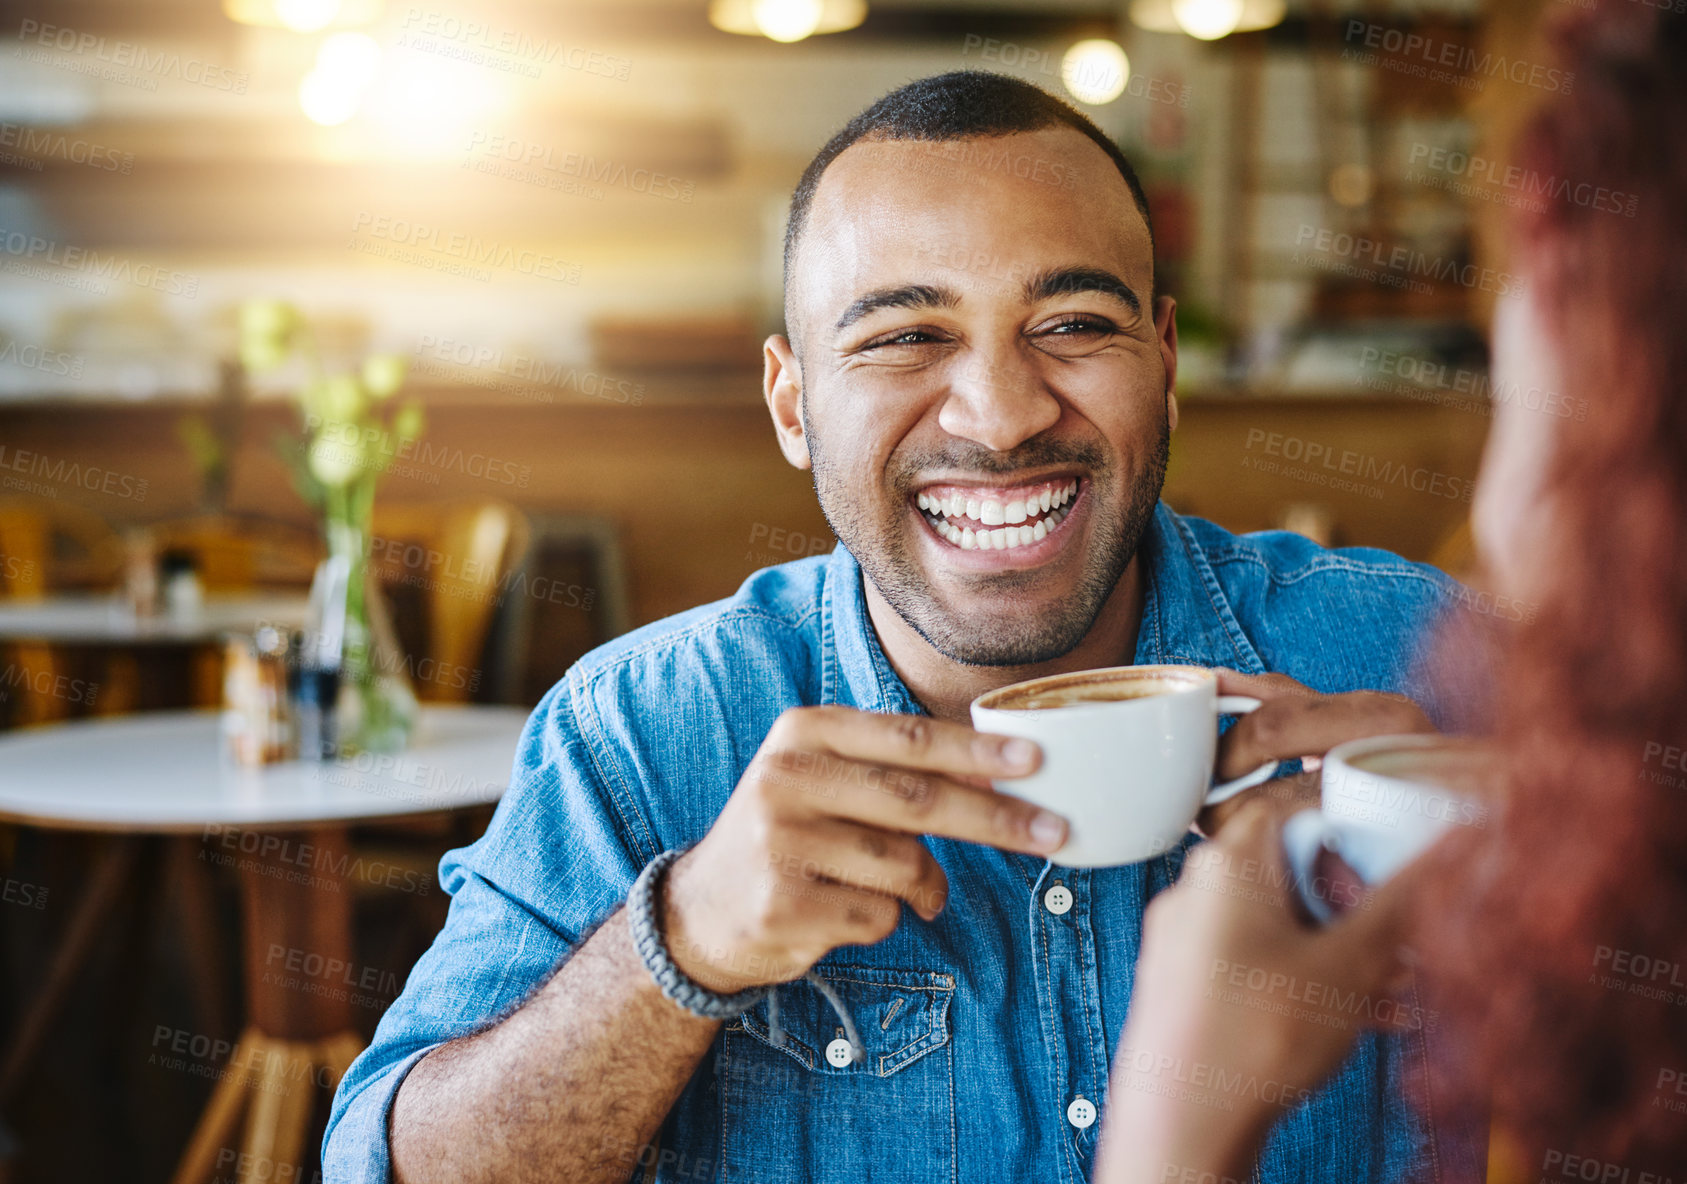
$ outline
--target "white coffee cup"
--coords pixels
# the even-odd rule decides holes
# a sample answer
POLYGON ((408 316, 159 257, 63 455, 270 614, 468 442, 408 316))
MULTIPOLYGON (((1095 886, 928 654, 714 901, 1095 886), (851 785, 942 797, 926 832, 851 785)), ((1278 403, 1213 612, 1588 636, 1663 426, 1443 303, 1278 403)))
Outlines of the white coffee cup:
POLYGON ((1249 713, 1262 705, 1256 698, 1219 695, 1216 673, 1197 666, 1160 665, 1106 668, 1045 677, 1004 687, 979 697, 970 706, 975 729, 1033 740, 1043 750, 1040 768, 1028 777, 995 780, 995 787, 1063 815, 1070 824, 1068 842, 1049 857, 1056 863, 1077 868, 1140 862, 1177 846, 1202 808, 1223 801, 1272 777, 1278 766, 1275 760, 1237 780, 1212 784, 1219 715, 1249 713))
POLYGON ((1340 857, 1367 885, 1381 885, 1440 838, 1463 827, 1485 827, 1490 813, 1481 800, 1498 775, 1498 756, 1490 746, 1474 739, 1431 734, 1373 736, 1337 745, 1323 757, 1320 810, 1303 810, 1286 820, 1282 840, 1298 892, 1309 912, 1320 921, 1328 921, 1334 912, 1315 889, 1317 857, 1326 848, 1340 857))

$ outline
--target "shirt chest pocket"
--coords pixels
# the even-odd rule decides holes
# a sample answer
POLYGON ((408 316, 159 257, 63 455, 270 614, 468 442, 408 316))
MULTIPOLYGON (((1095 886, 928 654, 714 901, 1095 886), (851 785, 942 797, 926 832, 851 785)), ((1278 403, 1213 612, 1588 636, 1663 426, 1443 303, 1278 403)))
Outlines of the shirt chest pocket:
POLYGON ((766 1002, 726 1026, 720 1067, 723 1114, 721 1179, 728 1184, 908 1184, 955 1180, 956 1162, 953 1063, 949 1014, 955 979, 947 974, 854 966, 818 966, 815 971, 833 987, 853 1017, 866 1057, 851 1062, 845 1031, 835 1011, 811 984, 799 981, 779 988, 780 1045, 773 1044, 766 1002))

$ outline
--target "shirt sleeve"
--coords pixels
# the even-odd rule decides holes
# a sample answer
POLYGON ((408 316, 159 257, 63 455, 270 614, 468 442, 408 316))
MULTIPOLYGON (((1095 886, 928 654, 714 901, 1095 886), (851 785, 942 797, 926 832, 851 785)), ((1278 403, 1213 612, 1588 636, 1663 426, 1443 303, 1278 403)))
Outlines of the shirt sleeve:
POLYGON ((324 1139, 324 1177, 333 1184, 389 1181, 388 1119, 394 1097, 410 1069, 433 1048, 487 1027, 514 1009, 549 976, 577 942, 622 901, 648 856, 625 821, 625 804, 605 789, 590 749, 576 725, 577 688, 566 678, 542 699, 524 729, 510 784, 484 836, 473 845, 446 853, 440 868, 441 887, 453 897, 444 927, 412 971, 402 992, 381 1019, 370 1046, 353 1063, 337 1089, 324 1139))

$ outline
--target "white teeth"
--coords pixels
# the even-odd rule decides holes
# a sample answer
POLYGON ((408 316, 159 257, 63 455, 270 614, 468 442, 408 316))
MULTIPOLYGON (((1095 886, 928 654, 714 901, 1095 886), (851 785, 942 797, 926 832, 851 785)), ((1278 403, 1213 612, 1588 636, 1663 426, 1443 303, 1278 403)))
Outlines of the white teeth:
POLYGON ((1066 508, 1077 490, 1078 481, 1074 479, 1059 488, 1047 488, 1022 500, 999 501, 991 498, 970 498, 958 493, 941 496, 929 493, 918 493, 916 500, 920 509, 929 512, 937 521, 932 524, 935 532, 956 547, 969 550, 1011 549, 1040 541, 1059 526, 1069 512, 1066 508), (976 524, 999 529, 974 529, 976 524))

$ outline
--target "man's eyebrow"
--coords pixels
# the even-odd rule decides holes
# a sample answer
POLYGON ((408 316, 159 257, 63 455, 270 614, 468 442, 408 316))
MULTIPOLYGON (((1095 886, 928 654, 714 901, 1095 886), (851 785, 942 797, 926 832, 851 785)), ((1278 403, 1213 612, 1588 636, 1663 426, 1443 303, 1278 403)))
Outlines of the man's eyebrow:
POLYGON ((1050 269, 1030 277, 1025 284, 1025 296, 1028 302, 1033 303, 1062 295, 1080 292, 1095 292, 1114 297, 1140 316, 1142 310, 1141 302, 1134 290, 1123 280, 1105 269, 1079 266, 1050 269))
POLYGON ((854 300, 845 310, 835 325, 835 331, 841 331, 873 312, 886 308, 920 309, 941 308, 953 308, 961 302, 959 296, 951 290, 923 284, 910 284, 873 290, 854 300))

